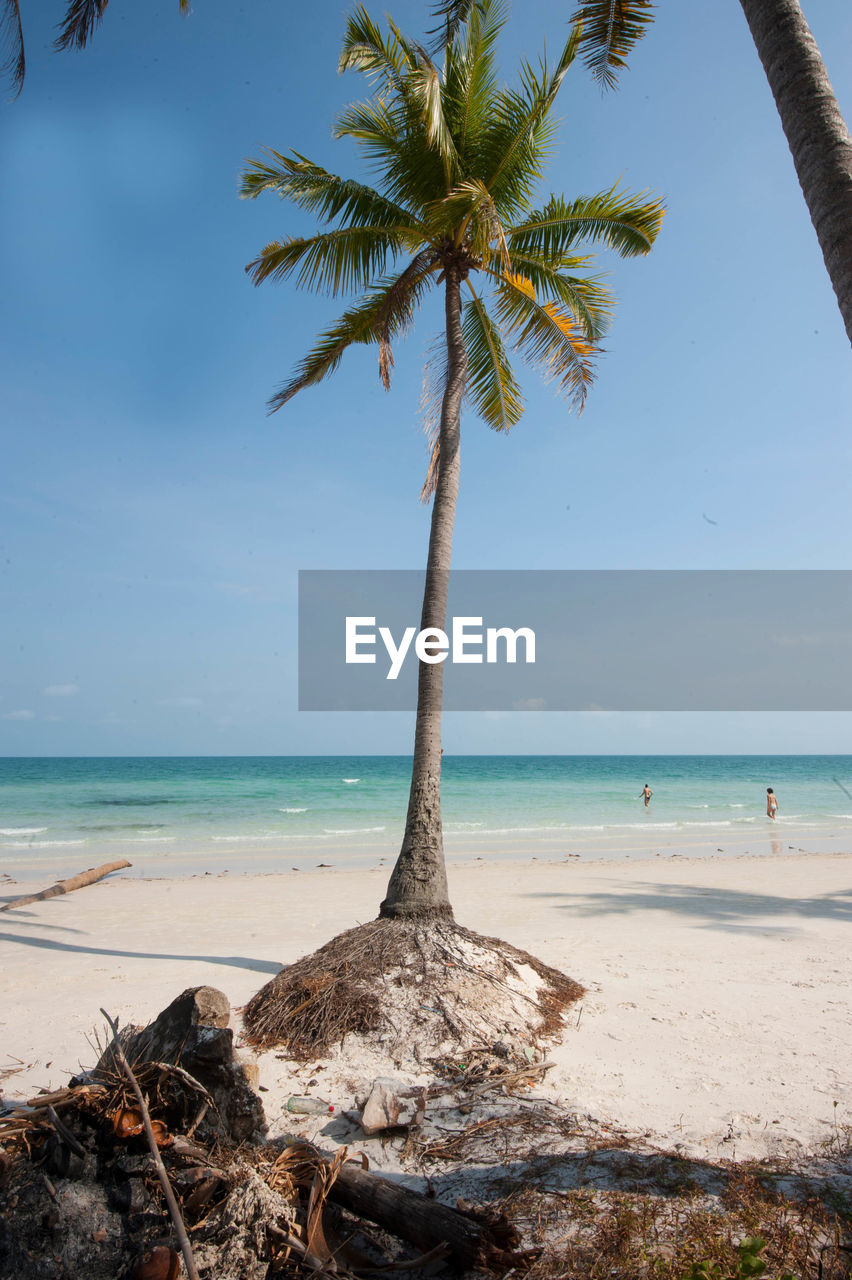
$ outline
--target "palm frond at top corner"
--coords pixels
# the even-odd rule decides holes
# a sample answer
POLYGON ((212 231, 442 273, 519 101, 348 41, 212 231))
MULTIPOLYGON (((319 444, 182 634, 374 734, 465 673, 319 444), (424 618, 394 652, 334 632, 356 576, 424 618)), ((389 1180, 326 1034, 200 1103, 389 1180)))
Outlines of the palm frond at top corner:
POLYGON ((59 50, 72 48, 81 49, 85 47, 99 24, 108 5, 109 0, 70 0, 60 27, 60 33, 54 42, 54 47, 59 50))
POLYGON ((19 0, 2 0, 0 11, 0 50, 6 50, 6 55, 0 65, 0 74, 10 77, 15 90, 14 96, 19 96, 25 79, 26 63, 19 0))
POLYGON ((580 42, 584 63, 602 89, 614 88, 617 82, 618 72, 626 67, 628 54, 645 34, 654 16, 654 0, 584 0, 573 12, 571 21, 581 29, 580 42))
POLYGON ((444 0, 432 7, 432 15, 438 25, 429 30, 428 34, 434 42, 435 48, 444 45, 449 45, 455 39, 463 25, 469 20, 470 16, 476 5, 477 0, 444 0))

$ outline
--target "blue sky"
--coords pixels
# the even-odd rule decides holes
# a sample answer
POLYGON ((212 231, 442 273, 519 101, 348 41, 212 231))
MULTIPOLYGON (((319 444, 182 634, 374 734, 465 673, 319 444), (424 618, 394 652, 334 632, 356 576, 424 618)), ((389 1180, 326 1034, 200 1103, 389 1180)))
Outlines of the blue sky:
MULTIPOLYGON (((296 573, 301 568, 416 568, 424 562, 429 513, 417 500, 427 458, 418 412, 423 360, 441 317, 428 305, 397 356, 393 391, 382 392, 372 351, 350 352, 334 378, 268 419, 264 403, 318 331, 340 311, 339 301, 297 294, 291 285, 252 288, 242 269, 267 241, 311 225, 271 196, 251 203, 236 198, 241 165, 265 145, 297 149, 337 172, 361 173, 354 149, 330 138, 336 112, 364 92, 359 77, 335 74, 345 8, 200 0, 189 18, 179 18, 176 0, 113 0, 92 45, 79 55, 49 51, 62 4, 23 5, 29 70, 22 96, 0 107, 0 246, 3 287, 0 509, 0 754, 265 754, 409 751, 412 716, 296 712, 296 573)), ((558 101, 563 124, 549 176, 552 191, 586 195, 614 183, 664 194, 669 215, 648 259, 604 262, 620 304, 586 411, 579 419, 524 370, 527 416, 506 438, 466 418, 454 563, 463 568, 851 568, 852 360, 775 109, 737 0, 706 7, 660 0, 657 19, 616 92, 603 97, 579 65, 570 72, 558 101)), ((849 715, 452 714, 445 720, 447 752, 846 751, 852 742, 849 715)), ((852 118, 852 11, 846 0, 804 4, 847 120, 852 118)), ((564 40, 569 2, 517 4, 500 46, 503 70, 564 40)), ((426 7, 406 0, 391 11, 405 29, 418 34, 429 24, 426 7)))

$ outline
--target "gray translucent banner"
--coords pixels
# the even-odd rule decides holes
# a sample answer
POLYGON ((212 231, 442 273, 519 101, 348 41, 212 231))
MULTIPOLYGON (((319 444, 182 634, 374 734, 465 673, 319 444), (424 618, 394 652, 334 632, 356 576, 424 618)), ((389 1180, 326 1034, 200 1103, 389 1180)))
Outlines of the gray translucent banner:
MULTIPOLYGON (((785 711, 852 711, 852 571, 460 571, 451 574, 444 660, 444 707, 449 710, 785 711)), ((407 710, 416 707, 418 644, 424 656, 437 657, 444 649, 439 637, 418 637, 424 576, 421 571, 321 571, 299 573, 299 706, 301 710, 407 710)))

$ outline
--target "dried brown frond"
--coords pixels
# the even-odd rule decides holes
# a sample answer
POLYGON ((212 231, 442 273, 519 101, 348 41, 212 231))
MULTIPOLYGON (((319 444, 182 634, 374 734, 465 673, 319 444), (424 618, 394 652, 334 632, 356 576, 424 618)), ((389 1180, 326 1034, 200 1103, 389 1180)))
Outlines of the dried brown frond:
POLYGON ((380 376, 385 390, 389 391, 391 387, 390 370, 394 365, 392 350, 388 337, 383 334, 380 340, 380 347, 379 362, 380 376))

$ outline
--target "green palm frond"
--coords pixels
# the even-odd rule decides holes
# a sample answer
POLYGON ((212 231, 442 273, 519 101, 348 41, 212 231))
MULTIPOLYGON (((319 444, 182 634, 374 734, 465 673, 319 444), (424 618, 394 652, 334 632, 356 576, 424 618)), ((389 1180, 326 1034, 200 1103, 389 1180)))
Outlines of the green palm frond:
POLYGON ((404 94, 406 90, 406 77, 417 69, 417 57, 415 47, 403 37, 394 24, 390 24, 390 38, 386 38, 362 5, 358 4, 347 22, 338 67, 340 74, 350 69, 359 71, 378 84, 379 91, 391 89, 404 94))
POLYGON ((8 50, 5 58, 0 66, 0 75, 10 76, 15 89, 15 97, 20 94, 25 79, 26 63, 19 0, 2 0, 2 10, 0 10, 0 47, 8 50))
POLYGON ((542 58, 538 70, 526 61, 521 66, 521 86, 519 90, 507 90, 497 95, 492 106, 492 120, 482 154, 476 159, 482 173, 486 173, 485 182, 500 207, 517 211, 524 207, 533 188, 540 178, 556 130, 550 112, 566 73, 577 54, 579 30, 575 28, 571 33, 553 70, 549 69, 546 60, 542 58))
POLYGON ((444 95, 459 149, 464 152, 488 124, 490 105, 497 89, 497 80, 494 56, 497 39, 507 17, 506 4, 501 0, 481 0, 470 8, 464 40, 447 49, 444 95))
POLYGON ((428 201, 438 192, 447 189, 446 172, 436 151, 430 147, 422 133, 412 132, 406 114, 398 109, 391 110, 385 101, 375 100, 350 105, 337 120, 334 131, 335 138, 351 137, 363 148, 374 171, 381 176, 381 184, 389 198, 401 203, 419 215, 428 201))
POLYGON ((412 209, 421 219, 428 205, 446 193, 450 185, 443 159, 439 151, 430 144, 418 112, 407 114, 398 122, 398 146, 392 152, 389 148, 382 164, 382 188, 391 199, 412 209))
POLYGON ((281 280, 288 278, 298 269, 297 287, 333 295, 363 289, 386 268, 388 257, 396 255, 406 246, 406 229, 377 226, 353 226, 340 228, 310 237, 293 237, 267 245, 258 257, 246 266, 246 270, 255 285, 268 279, 281 280))
POLYGON ((453 137, 445 115, 441 75, 422 48, 407 40, 389 18, 389 37, 385 38, 360 5, 347 28, 340 69, 358 69, 380 83, 375 100, 349 108, 337 122, 336 136, 353 136, 364 143, 368 153, 382 172, 384 188, 392 199, 403 200, 409 207, 420 208, 440 191, 448 190, 460 164, 453 137))
POLYGON ((391 115, 384 101, 375 99, 369 101, 351 104, 341 113, 333 129, 334 138, 351 137, 361 145, 379 169, 388 159, 399 154, 404 147, 404 138, 401 134, 398 121, 391 115))
POLYGON ((571 21, 582 26, 581 47, 586 65, 602 88, 612 88, 617 84, 617 72, 627 66, 626 56, 644 35, 653 19, 654 0, 586 0, 573 13, 571 21))
POLYGON ((434 202, 427 211, 430 222, 443 233, 451 237, 457 246, 464 244, 475 259, 484 260, 493 246, 501 254, 505 267, 509 265, 506 235, 491 194, 481 180, 471 179, 459 183, 442 200, 434 202))
POLYGON ((331 173, 297 153, 287 156, 266 148, 267 161, 253 160, 243 176, 239 194, 244 198, 255 198, 264 191, 271 190, 326 221, 339 217, 350 225, 365 228, 383 222, 407 226, 414 230, 423 230, 409 211, 366 185, 331 173))
POLYGON ((596 345, 585 336, 575 317, 564 307, 554 302, 539 302, 530 281, 520 276, 505 276, 497 282, 497 317, 508 338, 523 357, 548 381, 554 381, 576 410, 581 412, 594 376, 593 361, 598 352, 596 345))
POLYGON ((473 297, 464 304, 462 327, 468 364, 466 391, 475 410, 489 426, 496 430, 507 430, 518 422, 523 415, 524 405, 521 389, 514 376, 499 328, 493 321, 480 297, 471 290, 473 297))
POLYGON ((444 170, 447 188, 451 185, 452 176, 459 171, 460 162, 453 137, 445 117, 441 78, 435 65, 424 55, 418 70, 410 78, 413 101, 419 106, 427 143, 439 153, 444 170))
MULTIPOLYGON (((570 311, 588 339, 597 342, 605 335, 611 322, 614 308, 614 296, 604 285, 600 277, 572 275, 566 272, 587 268, 591 260, 588 256, 574 257, 566 256, 554 266, 551 262, 532 255, 512 251, 511 256, 512 272, 529 280, 539 300, 560 302, 570 311)), ((501 262, 496 254, 491 255, 491 269, 496 274, 503 274, 501 262)))
POLYGON ((381 281, 367 292, 355 306, 346 311, 334 326, 321 335, 317 343, 298 365, 294 375, 269 401, 269 413, 277 411, 302 389, 317 384, 336 370, 345 351, 353 344, 378 344, 380 375, 387 390, 390 384, 389 369, 393 362, 390 347, 391 339, 408 325, 436 267, 433 255, 428 251, 416 257, 400 275, 381 281))
POLYGON ((620 193, 614 188, 591 197, 581 197, 570 203, 563 197, 554 196, 543 209, 532 213, 509 232, 510 252, 526 252, 546 260, 556 260, 579 242, 589 240, 602 243, 615 250, 624 257, 647 253, 654 244, 666 209, 661 199, 648 199, 648 191, 636 194, 620 193))

